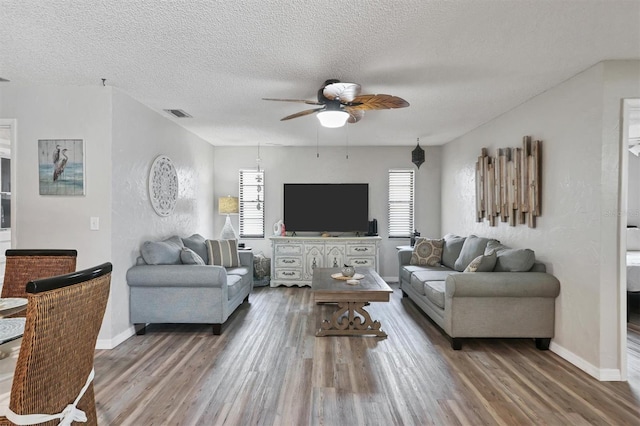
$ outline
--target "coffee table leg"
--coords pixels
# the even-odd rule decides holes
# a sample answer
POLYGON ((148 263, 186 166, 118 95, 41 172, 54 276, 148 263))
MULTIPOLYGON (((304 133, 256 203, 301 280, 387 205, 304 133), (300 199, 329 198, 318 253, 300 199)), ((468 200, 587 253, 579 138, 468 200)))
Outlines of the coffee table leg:
POLYGON ((369 302, 338 302, 338 308, 332 315, 330 320, 324 320, 321 325, 321 329, 316 334, 316 336, 355 335, 374 335, 380 337, 387 337, 387 334, 381 330, 381 323, 378 321, 373 321, 364 307, 369 302))

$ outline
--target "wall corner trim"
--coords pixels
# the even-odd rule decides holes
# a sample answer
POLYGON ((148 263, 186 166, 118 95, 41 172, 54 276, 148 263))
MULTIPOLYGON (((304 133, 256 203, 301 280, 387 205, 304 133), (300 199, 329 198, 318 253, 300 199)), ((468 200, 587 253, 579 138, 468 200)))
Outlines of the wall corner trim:
POLYGON ((552 341, 550 346, 550 350, 559 356, 582 370, 593 377, 600 381, 622 381, 621 369, 602 369, 595 366, 572 352, 552 341))
POLYGON ((109 349, 113 349, 121 343, 128 339, 131 336, 135 335, 135 326, 131 326, 125 330, 114 337, 110 339, 98 339, 96 345, 96 350, 109 349))

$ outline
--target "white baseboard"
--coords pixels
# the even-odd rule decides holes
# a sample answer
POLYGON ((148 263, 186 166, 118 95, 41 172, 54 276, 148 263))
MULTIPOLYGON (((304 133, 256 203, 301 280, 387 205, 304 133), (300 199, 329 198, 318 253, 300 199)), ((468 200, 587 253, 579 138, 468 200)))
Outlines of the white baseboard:
POLYGON ((550 350, 556 354, 600 381, 621 381, 621 371, 618 369, 602 369, 597 367, 563 347, 552 341, 550 345, 550 350))
POLYGON ((96 349, 112 349, 114 348, 135 334, 135 327, 131 326, 111 339, 98 339, 96 345, 96 349))

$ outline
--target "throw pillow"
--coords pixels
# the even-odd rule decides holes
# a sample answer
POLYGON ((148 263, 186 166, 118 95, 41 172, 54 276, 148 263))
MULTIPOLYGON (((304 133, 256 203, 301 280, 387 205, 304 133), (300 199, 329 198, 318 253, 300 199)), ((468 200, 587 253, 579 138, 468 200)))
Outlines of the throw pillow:
POLYGON ((202 236, 198 234, 194 234, 189 237, 182 239, 184 246, 192 250, 202 258, 205 261, 205 265, 208 261, 208 251, 206 243, 206 239, 202 236))
POLYGON ((459 256, 456 260, 454 266, 454 270, 461 272, 476 258, 481 255, 484 254, 489 238, 478 237, 474 235, 471 235, 465 239, 459 256))
POLYGON ((240 264, 236 240, 206 240, 208 251, 209 265, 216 265, 226 267, 238 267, 240 264))
POLYGON ((495 250, 497 255, 496 264, 493 271, 500 272, 525 272, 530 270, 533 266, 535 262, 535 254, 533 250, 527 249, 513 249, 503 245, 496 241, 497 242, 488 242, 486 251, 495 250))
POLYGON ((439 266, 442 255, 443 240, 440 239, 417 238, 412 254, 410 262, 411 265, 432 266, 439 266))
POLYGON ((481 255, 477 257, 467 266, 463 272, 488 272, 493 271, 497 260, 497 256, 495 251, 491 251, 489 254, 481 255))
POLYGON ((262 279, 270 276, 270 263, 271 259, 266 257, 262 254, 256 254, 254 257, 254 277, 258 279, 262 279))
POLYGON ((183 264, 192 265, 205 265, 205 263, 201 256, 200 256, 194 251, 186 247, 181 250, 180 257, 183 264))
POLYGON ((444 243, 443 248, 442 259, 441 264, 451 269, 455 269, 455 262, 459 256, 466 237, 462 237, 449 233, 444 236, 444 243))
POLYGON ((180 255, 181 249, 184 247, 180 238, 175 236, 163 241, 155 242, 147 241, 143 243, 141 250, 141 254, 145 262, 150 265, 173 264, 181 264, 180 255))

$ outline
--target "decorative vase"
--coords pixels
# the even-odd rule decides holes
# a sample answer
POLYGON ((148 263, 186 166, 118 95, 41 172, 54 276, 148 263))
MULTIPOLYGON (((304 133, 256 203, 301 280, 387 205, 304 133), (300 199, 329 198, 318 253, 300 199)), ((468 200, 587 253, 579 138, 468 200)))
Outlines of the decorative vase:
POLYGON ((348 277, 353 277, 355 273, 355 268, 352 266, 347 265, 345 264, 341 271, 343 276, 348 277))

